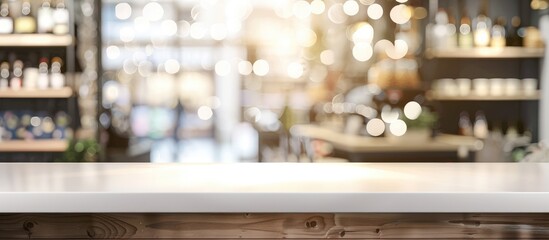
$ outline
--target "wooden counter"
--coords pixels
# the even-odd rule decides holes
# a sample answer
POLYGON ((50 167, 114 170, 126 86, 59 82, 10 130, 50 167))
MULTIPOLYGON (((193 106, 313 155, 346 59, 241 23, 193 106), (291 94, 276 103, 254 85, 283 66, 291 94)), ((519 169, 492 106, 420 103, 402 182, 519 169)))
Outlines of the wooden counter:
POLYGON ((301 163, 263 164, 136 164, 80 163, 66 164, 6 163, 0 165, 0 239, 11 238, 259 238, 460 238, 549 238, 549 164, 475 163, 416 164, 342 163, 307 164, 301 163))

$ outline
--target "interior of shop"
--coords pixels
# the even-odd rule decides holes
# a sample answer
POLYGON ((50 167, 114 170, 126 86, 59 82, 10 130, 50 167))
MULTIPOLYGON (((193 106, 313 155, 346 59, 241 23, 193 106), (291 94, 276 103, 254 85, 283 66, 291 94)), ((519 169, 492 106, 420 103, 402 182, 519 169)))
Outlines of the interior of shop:
POLYGON ((548 65, 544 62, 546 41, 549 37, 549 1, 544 0, 163 0, 2 0, 0 8, 0 162, 167 162, 190 163, 280 162, 539 162, 549 160, 549 112, 548 65))

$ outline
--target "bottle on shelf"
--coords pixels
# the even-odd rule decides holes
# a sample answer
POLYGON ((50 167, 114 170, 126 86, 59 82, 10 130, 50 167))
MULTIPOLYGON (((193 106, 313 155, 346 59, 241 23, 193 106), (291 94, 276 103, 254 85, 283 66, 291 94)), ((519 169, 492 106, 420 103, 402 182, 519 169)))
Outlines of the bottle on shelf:
POLYGON ((448 15, 444 9, 439 9, 435 16, 435 23, 432 27, 432 44, 433 48, 438 49, 445 49, 448 42, 448 26, 449 22, 448 15))
POLYGON ((47 89, 49 86, 49 81, 50 83, 49 76, 48 62, 47 58, 41 58, 40 61, 38 70, 39 72, 37 80, 37 88, 40 89, 47 89))
POLYGON ((52 33, 54 27, 53 10, 51 6, 50 0, 44 0, 41 5, 37 12, 38 32, 39 33, 52 33))
POLYGON ((491 19, 487 16, 487 11, 488 7, 487 2, 484 2, 483 7, 482 5, 480 13, 473 21, 474 30, 473 35, 474 39, 474 43, 476 47, 485 47, 489 46, 490 42, 490 31, 492 27, 492 23, 491 19))
POLYGON ((9 87, 10 67, 10 66, 8 62, 2 62, 0 65, 0 90, 7 90, 9 87))
POLYGON ((8 3, 3 1, 1 5, 0 6, 0 34, 9 34, 13 33, 13 28, 14 24, 13 19, 10 15, 10 12, 8 3))
POLYGON ((476 138, 483 139, 487 138, 488 134, 488 125, 486 117, 482 111, 478 111, 476 114, 475 121, 473 129, 473 133, 476 138))
POLYGON ((458 45, 458 38, 456 32, 456 21, 454 17, 450 14, 448 12, 448 23, 446 26, 447 30, 446 31, 446 47, 453 48, 457 47, 458 45))
POLYGON ((10 88, 13 90, 17 90, 21 89, 22 83, 23 74, 23 70, 24 66, 22 61, 20 60, 16 60, 13 65, 13 76, 10 80, 10 88))
POLYGON ((51 86, 52 88, 56 89, 63 88, 65 85, 65 77, 61 71, 62 64, 62 60, 58 57, 54 57, 51 62, 50 80, 51 86))
POLYGON ((53 33, 56 34, 61 35, 70 33, 69 32, 69 12, 65 4, 64 0, 59 0, 56 5, 56 7, 53 13, 53 18, 54 22, 53 33))
POLYGON ((491 44, 490 42, 491 47, 500 48, 502 48, 506 46, 506 36, 505 23, 505 19, 502 17, 498 17, 495 22, 495 23, 492 28, 491 33, 491 44))
POLYGON ((32 17, 31 10, 31 5, 29 1, 28 0, 24 0, 22 4, 21 12, 21 16, 20 16, 15 19, 14 30, 15 33, 35 33, 36 31, 36 22, 34 17, 32 17))
POLYGON ((463 11, 463 16, 462 16, 460 25, 459 30, 459 47, 464 48, 472 48, 473 46, 473 37, 471 25, 471 20, 465 11, 463 11))
POLYGON ((459 131, 460 135, 467 136, 473 136, 473 129, 470 117, 468 113, 464 111, 460 113, 460 115, 458 123, 459 131))
POLYGON ((508 31, 507 38, 506 42, 508 46, 523 46, 523 37, 521 33, 520 35, 521 27, 521 21, 520 17, 516 16, 514 16, 511 20, 511 27, 508 31))

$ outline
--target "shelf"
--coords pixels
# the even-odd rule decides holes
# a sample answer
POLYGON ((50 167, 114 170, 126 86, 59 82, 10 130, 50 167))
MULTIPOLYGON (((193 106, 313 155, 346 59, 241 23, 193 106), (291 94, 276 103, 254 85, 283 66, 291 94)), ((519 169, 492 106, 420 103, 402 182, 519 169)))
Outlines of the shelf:
POLYGON ((36 89, 30 90, 26 89, 14 90, 8 89, 4 90, 0 90, 0 98, 24 98, 28 99, 35 98, 70 98, 73 94, 73 90, 69 87, 66 87, 58 89, 36 89))
POLYGON ((73 37, 70 35, 65 35, 43 34, 8 34, 4 35, 0 35, 0 47, 59 47, 70 46, 73 42, 73 37))
POLYGON ((0 141, 0 152, 63 152, 67 149, 68 145, 67 140, 56 140, 48 139, 46 140, 16 140, 0 141))
POLYGON ((444 101, 536 101, 540 99, 540 92, 538 91, 533 95, 528 95, 506 96, 505 95, 499 96, 480 96, 476 95, 460 96, 449 96, 439 95, 429 92, 427 96, 429 100, 444 101))
POLYGON ((426 52, 426 56, 429 58, 493 58, 506 59, 519 58, 542 58, 544 54, 544 48, 536 48, 514 47, 506 47, 504 48, 468 48, 470 49, 462 48, 452 48, 444 50, 437 50, 431 49, 426 52))

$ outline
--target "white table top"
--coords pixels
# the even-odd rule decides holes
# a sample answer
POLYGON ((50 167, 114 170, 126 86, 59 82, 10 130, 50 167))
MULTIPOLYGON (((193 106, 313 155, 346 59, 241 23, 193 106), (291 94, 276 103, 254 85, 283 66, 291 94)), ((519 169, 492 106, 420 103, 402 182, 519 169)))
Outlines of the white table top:
POLYGON ((141 212, 331 212, 484 212, 549 212, 549 164, 529 163, 293 163, 185 164, 106 163, 0 163, 0 212, 141 212))

